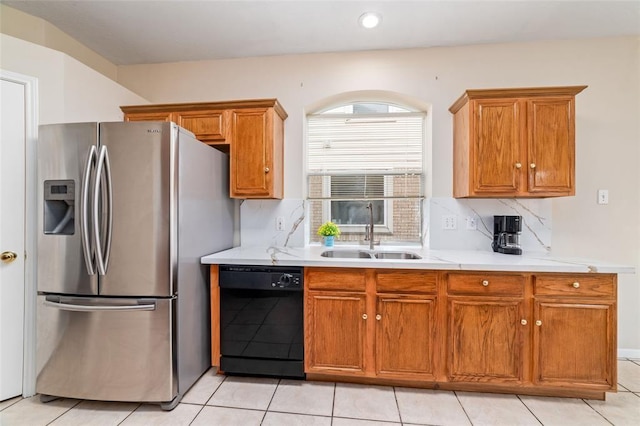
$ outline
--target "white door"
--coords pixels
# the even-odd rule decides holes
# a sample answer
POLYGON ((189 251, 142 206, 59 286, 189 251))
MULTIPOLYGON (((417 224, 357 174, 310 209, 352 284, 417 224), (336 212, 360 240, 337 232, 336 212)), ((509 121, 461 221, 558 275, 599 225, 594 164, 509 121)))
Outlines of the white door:
POLYGON ((24 318, 25 284, 25 155, 26 141, 25 100, 25 85, 2 79, 0 90, 1 105, 0 110, 0 290, 0 401, 23 394, 24 318))

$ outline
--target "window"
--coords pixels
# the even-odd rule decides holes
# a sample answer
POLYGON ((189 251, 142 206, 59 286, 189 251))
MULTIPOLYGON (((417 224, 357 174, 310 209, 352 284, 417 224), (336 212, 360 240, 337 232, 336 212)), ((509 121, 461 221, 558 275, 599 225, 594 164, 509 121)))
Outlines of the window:
POLYGON ((307 116, 307 176, 311 241, 320 241, 315 232, 322 222, 329 220, 338 223, 342 232, 339 241, 358 241, 363 239, 366 225, 370 222, 370 211, 365 207, 371 202, 375 229, 376 239, 397 242, 419 242, 422 234, 423 163, 424 113, 412 111, 401 106, 379 102, 361 102, 342 105, 307 116))

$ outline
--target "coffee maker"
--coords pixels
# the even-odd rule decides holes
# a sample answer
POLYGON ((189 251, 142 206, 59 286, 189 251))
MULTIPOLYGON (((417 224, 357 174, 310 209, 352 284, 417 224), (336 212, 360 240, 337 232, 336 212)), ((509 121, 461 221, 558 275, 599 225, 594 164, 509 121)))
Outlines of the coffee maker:
POLYGON ((501 215, 499 216, 494 216, 494 230, 492 246, 494 252, 520 255, 522 254, 522 250, 520 246, 520 235, 522 228, 522 216, 509 216, 501 215))

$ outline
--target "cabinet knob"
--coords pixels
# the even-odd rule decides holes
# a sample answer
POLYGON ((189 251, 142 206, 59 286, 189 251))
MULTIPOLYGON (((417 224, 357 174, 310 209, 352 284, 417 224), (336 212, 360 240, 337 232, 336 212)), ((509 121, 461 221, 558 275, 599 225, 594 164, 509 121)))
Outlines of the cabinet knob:
POLYGON ((515 163, 515 167, 518 169, 520 169, 522 166, 522 164, 518 162, 519 163, 515 163))
POLYGON ((365 312, 365 314, 362 314, 362 317, 365 321, 368 317, 368 316, 365 312))
POLYGON ((540 320, 536 320, 535 323, 536 326, 540 326, 542 325, 542 321, 540 320))
POLYGON ((572 287, 577 289, 578 288, 580 287, 580 283, 578 282, 573 282, 572 285, 572 287))
POLYGON ((522 325, 527 325, 527 321, 526 319, 522 319, 521 322, 522 325))
POLYGON ((530 166, 531 169, 535 169, 536 168, 536 164, 535 163, 531 163, 530 166))
POLYGON ((379 320, 377 321, 381 320, 381 315, 379 314, 377 314, 375 318, 377 319, 375 320, 379 320))
POLYGON ((265 173, 268 173, 270 171, 269 167, 265 167, 264 170, 265 173))
POLYGON ((483 286, 487 287, 489 285, 489 281, 487 280, 483 280, 482 283, 483 286))

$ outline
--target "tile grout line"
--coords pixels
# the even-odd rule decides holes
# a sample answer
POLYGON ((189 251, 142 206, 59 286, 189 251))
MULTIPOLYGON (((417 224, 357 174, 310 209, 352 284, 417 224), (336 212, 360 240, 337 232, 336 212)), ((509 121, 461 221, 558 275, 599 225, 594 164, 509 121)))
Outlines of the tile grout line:
POLYGON ((612 422, 605 416, 597 410, 592 406, 589 403, 587 399, 582 399, 582 401, 600 416, 607 422, 614 426, 616 425, 612 422))
POLYGON ((473 422, 470 417, 465 408, 463 403, 460 400, 457 392, 455 391, 453 391, 454 396, 455 394, 456 399, 466 416, 469 422, 469 424, 473 425, 473 422))
POLYGON ((0 410, 0 412, 1 412, 5 410, 15 404, 27 398, 25 398, 21 396, 16 396, 18 397, 14 397, 15 401, 6 406, 0 410))
POLYGON ((132 411, 127 414, 123 420, 118 423, 118 425, 120 425, 125 422, 127 418, 128 418, 143 405, 143 403, 139 403, 137 407, 135 407, 132 411))
POLYGON ((530 407, 528 407, 526 403, 521 399, 521 395, 516 394, 515 396, 534 417, 540 424, 544 426, 544 424, 533 411, 530 407))
MULTIPOLYGON (((222 380, 214 390, 209 397, 201 407, 200 409, 194 417, 189 424, 190 425, 194 424, 193 423, 196 419, 202 412, 207 405, 207 404, 213 397, 213 396, 224 382, 225 382, 227 378, 226 374, 222 380)), ((216 374, 218 374, 217 371, 216 374)))
POLYGON ((393 389, 394 399, 396 403, 396 408, 398 413, 398 417, 400 421, 400 424, 403 424, 402 415, 400 409, 399 404, 396 393, 396 387, 394 386, 391 388, 393 389))
MULTIPOLYGON (((83 400, 76 400, 78 401, 58 416, 46 424, 47 425, 49 425, 57 420, 72 409, 79 405, 83 400)), ((58 398, 63 400, 66 399, 71 399, 69 398, 58 398)), ((34 397, 39 397, 37 393, 34 397)), ((50 402, 57 400, 56 399, 53 400, 48 402, 50 402)), ((41 403, 44 404, 46 403, 41 403)))
POLYGON ((336 392, 337 384, 335 381, 333 384, 333 395, 332 400, 331 419, 331 426, 333 426, 334 420, 335 401, 336 392))
POLYGON ((278 379, 278 381, 271 397, 267 406, 264 411, 264 413, 262 419, 260 423, 262 425, 266 416, 269 411, 269 407, 270 407, 277 391, 279 386, 280 386, 282 379, 278 379))

